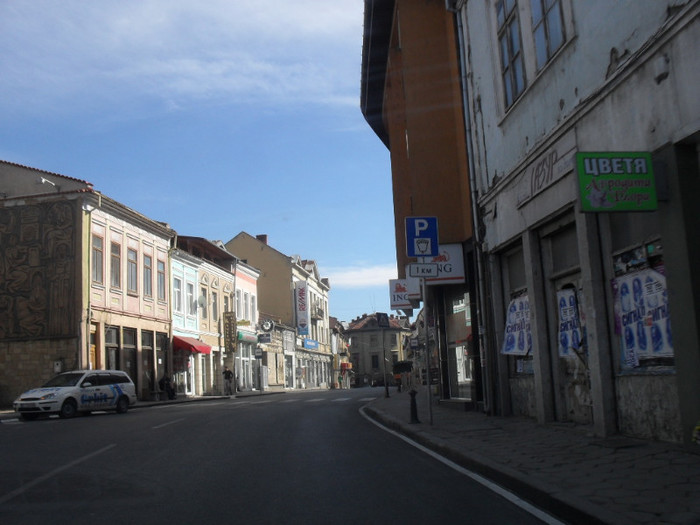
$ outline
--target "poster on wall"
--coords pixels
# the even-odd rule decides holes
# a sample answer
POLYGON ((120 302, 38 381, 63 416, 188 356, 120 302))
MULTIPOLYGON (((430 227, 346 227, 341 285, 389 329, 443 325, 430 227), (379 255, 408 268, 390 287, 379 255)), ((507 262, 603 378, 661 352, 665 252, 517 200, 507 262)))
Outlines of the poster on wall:
POLYGON ((530 322, 529 299, 527 295, 523 295, 510 301, 506 321, 504 341, 501 354, 523 356, 529 355, 532 349, 532 340, 530 328, 530 322))
POLYGON ((570 288, 557 291, 558 310, 559 320, 558 345, 560 357, 571 357, 580 352, 583 346, 583 337, 581 321, 579 313, 579 307, 575 290, 570 288))
POLYGON ((662 357, 670 357, 674 355, 673 349, 669 307, 665 275, 650 269, 646 269, 614 278, 613 284, 616 331, 621 337, 624 364, 628 367, 638 367, 641 361, 662 357))

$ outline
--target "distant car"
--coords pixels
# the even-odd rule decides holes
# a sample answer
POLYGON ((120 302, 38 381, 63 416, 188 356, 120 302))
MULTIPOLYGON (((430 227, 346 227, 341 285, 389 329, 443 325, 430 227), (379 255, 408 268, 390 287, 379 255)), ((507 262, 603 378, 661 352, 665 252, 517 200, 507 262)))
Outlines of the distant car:
POLYGON ((79 370, 59 374, 42 386, 23 393, 13 403, 14 410, 25 420, 32 420, 43 414, 57 414, 61 417, 68 418, 75 416, 79 412, 89 413, 93 411, 114 410, 118 413, 125 413, 131 405, 135 404, 137 399, 135 385, 127 373, 119 370, 79 370))

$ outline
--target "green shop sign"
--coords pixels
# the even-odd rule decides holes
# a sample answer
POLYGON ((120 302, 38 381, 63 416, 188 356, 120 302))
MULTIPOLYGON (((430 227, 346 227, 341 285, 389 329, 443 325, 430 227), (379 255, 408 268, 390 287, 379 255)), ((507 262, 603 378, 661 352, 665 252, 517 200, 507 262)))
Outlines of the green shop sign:
POLYGON ((650 152, 581 152, 576 154, 576 164, 579 182, 582 212, 652 211, 657 209, 657 198, 650 152))

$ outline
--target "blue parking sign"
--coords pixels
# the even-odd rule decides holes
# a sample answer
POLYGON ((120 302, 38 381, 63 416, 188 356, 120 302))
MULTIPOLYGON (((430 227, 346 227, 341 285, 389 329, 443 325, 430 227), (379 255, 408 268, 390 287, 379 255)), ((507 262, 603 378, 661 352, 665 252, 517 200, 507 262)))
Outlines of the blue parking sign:
POLYGON ((433 257, 439 255, 438 228, 437 217, 405 217, 406 243, 407 257, 433 257))

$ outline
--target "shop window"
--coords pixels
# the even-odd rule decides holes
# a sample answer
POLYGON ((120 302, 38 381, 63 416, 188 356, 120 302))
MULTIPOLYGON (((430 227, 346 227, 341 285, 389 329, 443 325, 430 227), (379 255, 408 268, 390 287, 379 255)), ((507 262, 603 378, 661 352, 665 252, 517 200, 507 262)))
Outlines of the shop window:
POLYGON ((574 223, 570 223, 568 226, 550 235, 548 239, 550 242, 552 274, 556 274, 565 271, 571 270, 579 267, 578 242, 574 223))
POLYGON ((649 370, 672 367, 674 363, 673 335, 667 289, 662 245, 657 240, 615 254, 613 258, 613 267, 615 276, 611 283, 614 301, 615 332, 619 339, 620 351, 620 369, 625 370, 649 370))

